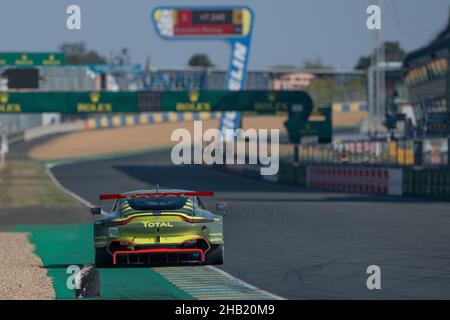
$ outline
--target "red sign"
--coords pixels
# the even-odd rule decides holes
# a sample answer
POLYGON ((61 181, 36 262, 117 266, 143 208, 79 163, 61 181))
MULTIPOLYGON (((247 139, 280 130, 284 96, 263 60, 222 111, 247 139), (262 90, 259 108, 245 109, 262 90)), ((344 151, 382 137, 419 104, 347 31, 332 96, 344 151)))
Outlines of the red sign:
POLYGON ((242 35, 242 15, 241 10, 177 10, 174 26, 174 35, 242 35))

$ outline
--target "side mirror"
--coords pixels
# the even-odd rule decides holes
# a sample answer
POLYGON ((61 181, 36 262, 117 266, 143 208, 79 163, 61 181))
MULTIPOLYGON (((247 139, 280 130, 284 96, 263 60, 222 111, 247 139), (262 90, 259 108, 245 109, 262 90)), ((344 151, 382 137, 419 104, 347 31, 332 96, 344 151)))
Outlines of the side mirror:
POLYGON ((228 209, 228 203, 224 202, 219 202, 217 203, 216 204, 216 208, 217 210, 220 214, 224 215, 228 209))
POLYGON ((101 207, 97 206, 95 207, 91 207, 90 209, 90 213, 93 215, 100 215, 101 213, 101 207))

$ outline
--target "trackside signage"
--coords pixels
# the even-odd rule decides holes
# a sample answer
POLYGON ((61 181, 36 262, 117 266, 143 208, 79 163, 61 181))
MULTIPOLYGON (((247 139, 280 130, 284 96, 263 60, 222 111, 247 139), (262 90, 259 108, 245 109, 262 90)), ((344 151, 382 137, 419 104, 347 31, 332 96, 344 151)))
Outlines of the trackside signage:
POLYGON ((9 113, 21 113, 22 111, 22 104, 15 102, 10 101, 10 94, 8 93, 0 93, 0 112, 9 113))
POLYGON ((302 91, 280 91, 276 92, 272 91, 194 91, 192 92, 164 92, 161 97, 161 111, 194 112, 225 111, 240 111, 253 112, 259 114, 284 114, 288 111, 291 104, 301 104, 305 107, 304 111, 308 113, 312 111, 312 101, 309 95, 302 91))
POLYGON ((59 52, 41 53, 14 52, 0 52, 0 66, 30 67, 37 66, 61 66, 65 65, 65 55, 59 52))
POLYGON ((152 111, 153 112, 205 112, 226 111, 249 112, 257 114, 285 114, 289 109, 290 105, 299 104, 303 105, 305 114, 310 114, 312 107, 312 101, 308 94, 302 91, 222 91, 191 91, 169 92, 150 92, 153 102, 151 110, 148 109, 147 104, 149 98, 147 94, 142 95, 143 92, 101 92, 97 91, 89 92, 6 92, 0 93, 0 113, 38 113, 47 112, 70 113, 111 113, 118 112, 127 113, 152 111))
MULTIPOLYGON (((245 85, 248 62, 254 22, 254 12, 248 7, 242 6, 220 7, 209 7, 159 7, 154 10, 152 14, 152 18, 155 29, 160 37, 164 39, 202 39, 215 40, 219 39, 228 42, 231 47, 231 56, 225 84, 225 89, 231 91, 239 91, 244 89, 245 85)), ((234 130, 240 127, 241 123, 241 113, 239 112, 230 110, 223 113, 220 121, 219 128, 223 133, 227 129, 234 130)), ((186 107, 194 110, 198 107, 191 104, 185 104, 179 108, 186 107)), ((207 111, 207 105, 197 106, 206 111, 207 111)), ((224 135, 224 140, 235 139, 232 137, 228 137, 224 135)))
POLYGON ((0 94, 0 113, 34 113, 49 112, 72 113, 100 113, 123 112, 136 112, 136 92, 39 92, 6 92, 0 94))

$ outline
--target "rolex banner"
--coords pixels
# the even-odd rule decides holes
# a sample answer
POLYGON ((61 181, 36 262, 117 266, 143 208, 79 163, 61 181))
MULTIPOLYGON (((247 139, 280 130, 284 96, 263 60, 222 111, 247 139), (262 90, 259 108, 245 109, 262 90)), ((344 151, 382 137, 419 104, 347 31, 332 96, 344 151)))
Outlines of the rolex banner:
POLYGON ((239 111, 260 114, 284 114, 289 110, 289 106, 294 105, 304 112, 309 112, 312 108, 312 101, 307 93, 300 91, 190 91, 164 92, 105 92, 93 91, 91 92, 0 92, 0 113, 41 113, 46 112, 69 113, 111 113, 156 112, 204 112, 227 111, 239 111))
POLYGON ((49 112, 72 113, 100 113, 123 112, 136 112, 136 93, 132 92, 25 92, 21 93, 17 92, 4 92, 0 94, 0 113, 34 113, 49 112))

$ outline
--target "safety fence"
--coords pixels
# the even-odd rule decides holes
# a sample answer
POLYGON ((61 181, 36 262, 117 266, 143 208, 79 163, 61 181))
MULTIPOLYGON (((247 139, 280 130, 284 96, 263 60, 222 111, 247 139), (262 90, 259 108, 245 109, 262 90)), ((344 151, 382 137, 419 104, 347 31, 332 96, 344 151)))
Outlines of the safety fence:
POLYGON ((291 163, 281 162, 278 177, 278 182, 284 184, 295 185, 323 190, 380 195, 388 195, 421 198, 426 198, 436 200, 450 201, 450 169, 427 169, 415 168, 358 166, 354 165, 295 165, 291 163))

